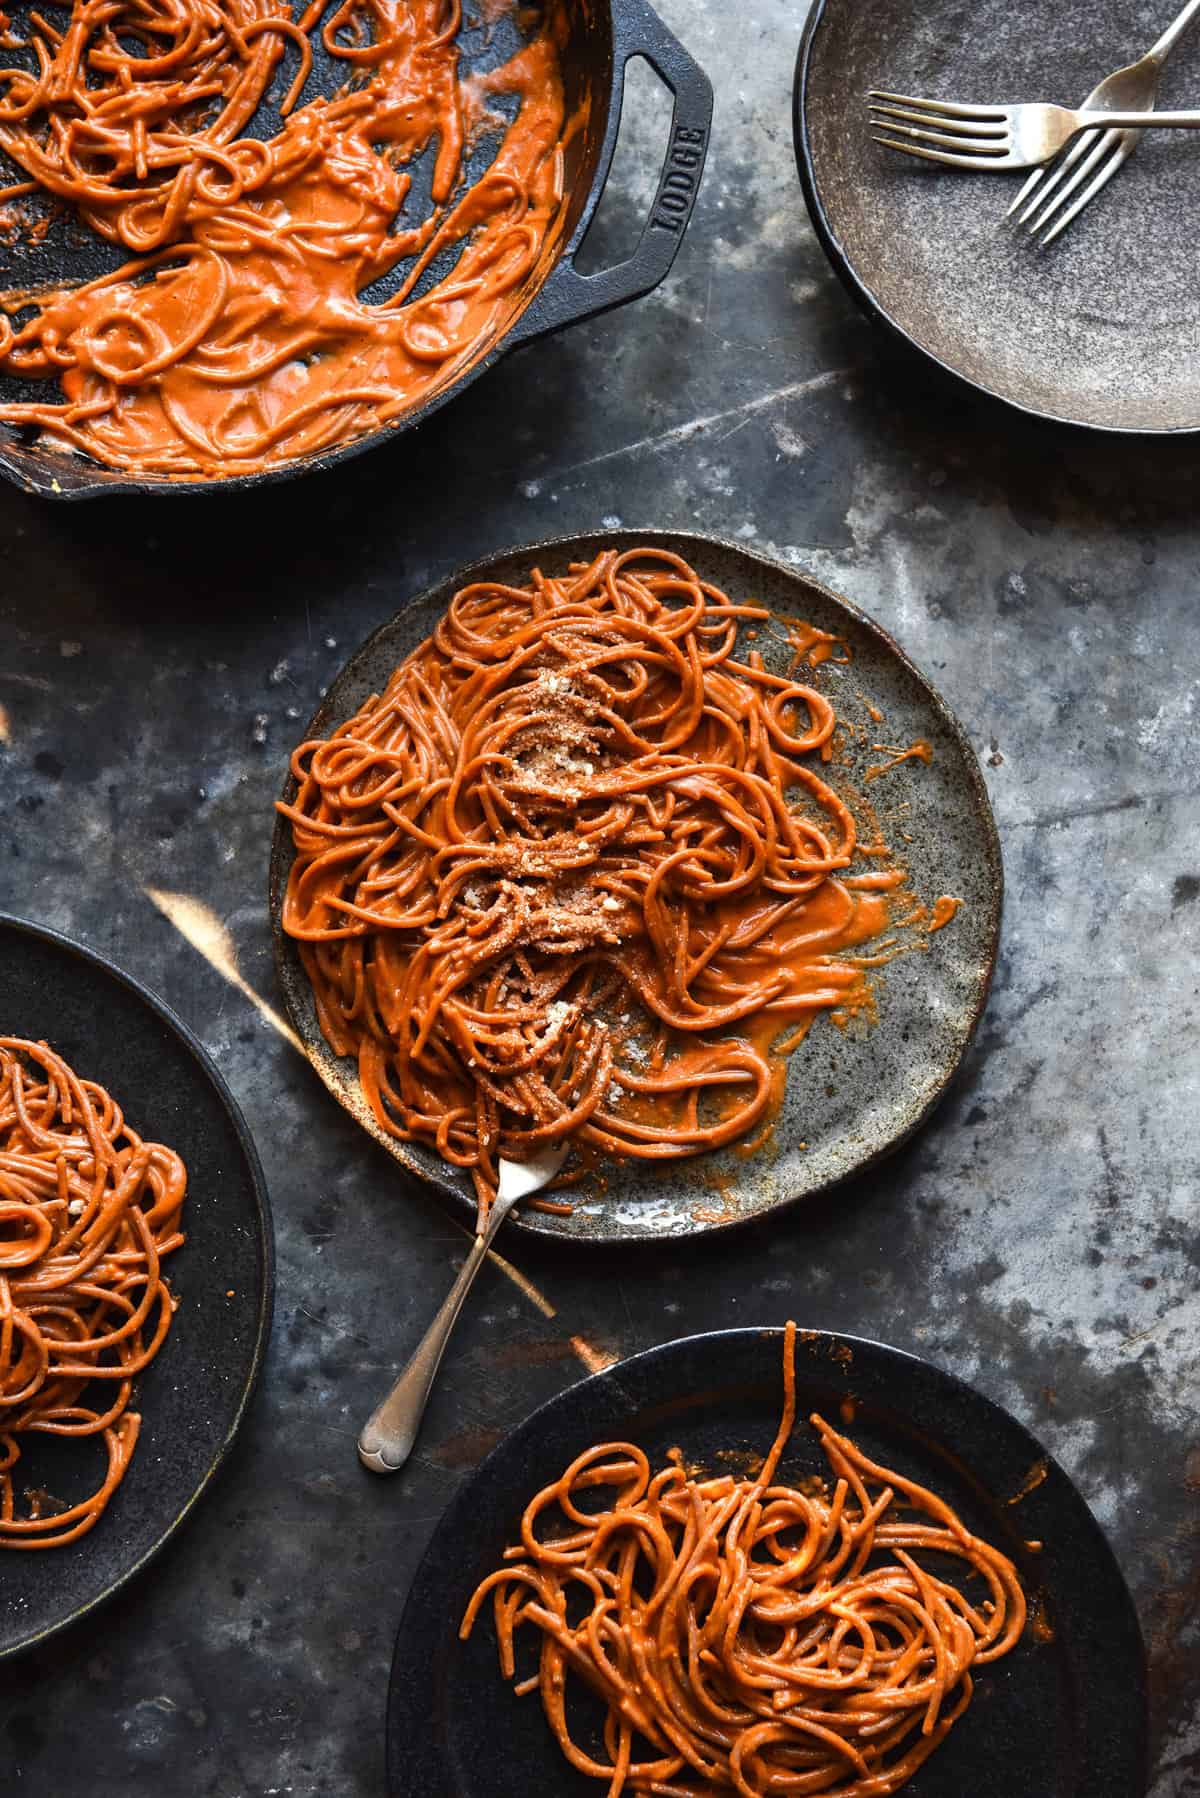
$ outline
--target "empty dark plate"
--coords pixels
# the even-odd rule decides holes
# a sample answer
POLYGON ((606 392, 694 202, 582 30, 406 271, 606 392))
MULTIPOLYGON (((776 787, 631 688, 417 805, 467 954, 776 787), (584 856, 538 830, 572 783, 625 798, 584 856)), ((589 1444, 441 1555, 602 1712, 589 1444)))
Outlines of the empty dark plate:
MULTIPOLYGON (((798 1419, 816 1408, 836 1421, 843 1400, 854 1400, 853 1438, 867 1453, 934 1489, 958 1509, 966 1524, 1015 1558, 1032 1602, 1035 1622, 1008 1658, 980 1670, 971 1710, 903 1790, 916 1798, 1139 1798, 1145 1779, 1146 1701, 1144 1651, 1132 1601, 1108 1544, 1080 1494, 1024 1427, 996 1405, 944 1371, 900 1351, 850 1337, 807 1331, 797 1342, 798 1419), (1044 1463, 1046 1477, 1012 1502, 1044 1463), (1040 1553, 1028 1552, 1026 1538, 1043 1542, 1040 1553)), ((632 1439, 659 1465, 674 1444, 692 1461, 721 1472, 721 1451, 765 1452, 777 1430, 782 1401, 782 1330, 736 1330, 688 1338, 648 1351, 578 1384, 544 1406, 502 1442, 458 1495, 435 1533, 411 1589, 397 1641, 389 1696, 388 1771, 393 1798, 593 1798, 605 1788, 572 1769, 560 1755, 536 1694, 518 1700, 499 1672, 489 1606, 465 1645, 456 1634, 466 1604, 478 1581, 497 1566, 529 1499, 586 1447, 606 1440, 632 1439)), ((800 1420, 781 1466, 790 1480, 824 1470, 813 1434, 800 1420)))
MULTIPOLYGON (((231 1095, 200 1043, 158 999, 98 956, 63 937, 12 917, 0 916, 0 1033, 46 1040, 83 1076, 99 1082, 114 1095, 139 1134, 168 1143, 182 1155, 190 1175, 182 1223, 188 1240, 170 1259, 167 1272, 180 1304, 163 1349, 135 1385, 134 1401, 143 1418, 141 1433, 127 1476, 94 1530, 74 1543, 53 1551, 0 1553, 0 1657, 13 1654, 83 1616, 137 1573, 182 1523, 224 1459, 247 1409, 269 1333, 273 1291, 273 1245, 267 1195, 256 1151, 231 1095)), ((72 1503, 95 1489, 104 1454, 96 1443, 26 1437, 17 1471, 19 1489, 39 1486, 72 1503)))
MULTIPOLYGON (((933 937, 928 954, 900 955, 881 971, 878 1019, 860 1040, 820 1019, 790 1062, 783 1105, 766 1152, 741 1157, 735 1148, 649 1169, 646 1163, 605 1164, 605 1189, 579 1188, 570 1217, 518 1212, 506 1226, 568 1240, 608 1241, 701 1234, 734 1225, 817 1193, 875 1163, 906 1140, 942 1098, 965 1053, 986 1002, 998 941, 1002 887, 999 843, 977 757, 945 703, 882 628, 845 599, 804 574, 731 543, 683 532, 625 529, 551 541, 500 554, 455 573, 381 626, 335 678, 303 737, 326 736, 383 687, 395 666, 428 635, 460 586, 484 579, 524 582, 535 565, 556 574, 612 545, 626 552, 639 544, 671 550, 727 592, 835 633, 851 651, 851 663, 826 662, 810 677, 856 733, 822 775, 850 798, 868 792, 886 840, 898 848, 916 893, 929 905, 943 893, 964 901, 951 926, 933 937), (928 743, 932 763, 903 762, 866 789, 863 779, 886 758, 872 743, 879 737, 892 744, 928 743)), ((395 1158, 442 1194, 471 1223, 477 1209, 469 1180, 419 1143, 398 1142, 377 1125, 351 1060, 335 1056, 320 1031, 309 983, 294 944, 280 928, 282 898, 294 853, 290 824, 278 818, 271 862, 271 907, 278 969, 290 1016, 314 1067, 331 1092, 395 1158)), ((769 666, 788 666, 787 646, 758 639, 769 666)))
MULTIPOLYGON (((1200 145, 1188 131, 1148 133, 1132 160, 1050 247, 1042 249, 1003 215, 1026 177, 949 171, 884 149, 872 141, 866 122, 866 93, 873 88, 968 102, 1050 101, 1076 107, 1102 77, 1143 55, 1177 9, 1121 0, 1054 0, 1015 8, 1005 0, 894 0, 886 7, 864 7, 859 0, 815 0, 797 64, 794 124, 800 173, 818 234, 839 273, 866 308, 951 372, 1020 408, 1052 418, 1109 430, 1156 433, 1200 430, 1200 306, 1190 221, 1200 207, 1200 145)), ((1194 105, 1200 41, 1193 36, 1179 47, 1158 91, 1159 107, 1194 105)))

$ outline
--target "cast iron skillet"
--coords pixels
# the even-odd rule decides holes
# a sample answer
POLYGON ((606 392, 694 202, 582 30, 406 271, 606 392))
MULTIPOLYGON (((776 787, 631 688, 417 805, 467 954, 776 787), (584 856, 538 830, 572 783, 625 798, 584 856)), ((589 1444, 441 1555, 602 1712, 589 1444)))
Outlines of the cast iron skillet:
MULTIPOLYGON (((53 1551, 0 1553, 0 1658, 18 1652, 84 1616, 138 1574, 187 1518, 227 1455, 253 1392, 269 1335, 274 1283, 272 1226, 262 1167, 244 1121, 212 1060, 184 1024, 144 987, 92 952, 47 929, 0 913, 0 1033, 47 1040, 81 1074, 107 1086, 139 1133, 166 1141, 184 1157, 190 1178, 182 1225, 188 1240, 168 1261, 168 1277, 181 1302, 166 1343, 134 1388, 143 1428, 128 1474, 95 1529, 74 1543, 53 1551)), ((72 1502, 93 1488, 104 1458, 97 1442, 33 1436, 23 1440, 17 1487, 40 1486, 72 1502)))
MULTIPOLYGON (((1174 8, 1159 8, 1155 19, 1129 0, 1043 0, 1016 8, 1007 0, 893 0, 886 6, 863 6, 860 0, 814 0, 800 47, 794 86, 795 149, 803 188, 819 239, 843 282, 868 314, 958 378, 1027 412, 1108 432, 1171 433, 1200 431, 1200 313, 1192 229, 1200 171, 1200 146, 1186 133, 1150 132, 1120 174, 1051 247, 1044 251, 1003 216, 1025 177, 950 171, 890 152, 870 141, 864 96, 871 87, 959 100, 1080 102, 1100 78, 1144 53, 1174 8)), ((1197 61, 1194 39, 1169 63, 1158 98, 1160 108, 1194 103, 1197 61)))
MULTIPOLYGON (((691 216, 702 174, 712 110, 712 90, 707 78, 645 0, 574 0, 571 11, 573 33, 562 62, 568 112, 587 107, 587 126, 568 149, 565 219, 526 287, 515 296, 511 320, 492 348, 420 407, 338 449, 301 458, 278 470, 213 480, 139 479, 22 437, 35 435, 0 425, 0 473, 28 491, 52 498, 79 499, 114 493, 188 492, 245 488, 332 466, 420 423, 510 351, 541 336, 640 297, 658 285, 669 271, 691 216), (623 264, 585 276, 573 263, 607 179, 619 127, 626 66, 633 57, 646 58, 671 93, 674 105, 668 145, 653 204, 636 249, 623 264)), ((45 242, 17 258, 0 244, 0 289, 93 279, 126 260, 74 219, 52 217, 45 242)), ((318 33, 314 47, 315 82, 304 91, 332 91, 345 77, 321 51, 318 33)), ((464 69, 489 46, 483 29, 459 37, 464 69)), ((276 104, 292 74, 291 62, 280 68, 268 103, 276 104)), ((46 383, 24 384, 16 397, 45 398, 46 383)), ((14 11, 19 22, 25 2, 14 11)))
MULTIPOLYGON (((1015 1418, 952 1375, 900 1350, 850 1336, 805 1330, 797 1342, 797 1425, 780 1469, 785 1481, 820 1473, 825 1464, 805 1419, 813 1409, 847 1430, 868 1455, 934 1489, 957 1508, 968 1526, 1013 1557, 1034 1605, 1031 1627, 1009 1657, 980 1669, 972 1705, 944 1742, 903 1788, 907 1798, 1136 1798, 1144 1790, 1147 1720, 1145 1657, 1136 1612, 1109 1544, 1067 1475, 1015 1418), (1009 1502, 1042 1469, 1045 1475, 1018 1503, 1009 1502), (853 1421, 840 1424, 840 1406, 853 1399, 853 1421)), ((529 1500, 587 1447, 607 1441, 633 1441, 660 1467, 672 1446, 712 1473, 732 1470, 728 1455, 765 1454, 778 1426, 782 1402, 782 1330, 741 1329, 679 1340, 635 1356, 555 1397, 509 1434, 462 1488, 436 1530, 409 1593, 393 1659, 387 1730, 389 1788, 396 1798, 598 1798, 605 1788, 565 1763, 535 1694, 517 1699, 499 1671, 490 1603, 465 1644, 457 1639, 459 1620, 478 1581, 498 1565, 529 1500)), ((569 1712, 579 1722, 586 1710, 571 1680, 569 1712)))
MULTIPOLYGON (((817 1193, 873 1165, 900 1145, 927 1118, 954 1076, 981 1015, 995 962, 1003 876, 997 835, 975 754, 945 704, 881 628, 847 601, 804 575, 732 544, 680 532, 613 530, 499 554, 454 574, 383 625, 338 675, 302 737, 325 736, 383 688, 392 670, 431 630, 459 586, 485 578, 524 582, 534 564, 555 573, 610 546, 658 545, 680 555, 727 592, 835 632, 853 651, 851 665, 824 664, 814 679, 860 732, 825 777, 858 788, 867 769, 887 759, 874 742, 903 746, 925 739, 934 752, 931 765, 907 762, 863 787, 878 815, 886 840, 902 852, 916 891, 928 904, 944 893, 964 900, 959 915, 930 941, 930 952, 899 956, 880 974, 878 1020, 864 1037, 819 1021, 791 1061, 783 1107, 770 1145, 748 1158, 730 1150, 649 1169, 645 1163, 605 1164, 605 1190, 579 1190, 569 1218, 517 1212, 505 1227, 571 1240, 612 1242, 700 1234, 736 1225, 817 1193), (870 717, 868 701, 883 709, 884 722, 870 717)), ((281 904, 293 855, 290 824, 278 819, 271 861, 270 900, 279 977, 291 1019, 318 1074, 341 1104, 410 1171, 429 1184, 468 1223, 476 1214, 469 1181, 420 1145, 398 1142, 378 1128, 351 1063, 333 1056, 318 1026, 310 987, 292 941, 281 932, 281 904)), ((790 660, 786 646, 760 634, 757 646, 781 669, 790 660)))

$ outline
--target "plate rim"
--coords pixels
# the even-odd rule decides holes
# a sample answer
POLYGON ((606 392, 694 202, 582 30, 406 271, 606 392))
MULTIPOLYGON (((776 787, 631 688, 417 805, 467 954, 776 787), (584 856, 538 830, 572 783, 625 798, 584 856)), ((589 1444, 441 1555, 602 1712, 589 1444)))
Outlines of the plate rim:
MULTIPOLYGON (((623 550, 644 546, 701 554, 715 548, 815 592, 845 614, 911 677, 963 758, 973 812, 980 825, 989 892, 993 895, 984 945, 984 976, 957 1055, 920 1110, 906 1120, 903 1129, 848 1169, 771 1202, 758 1212, 715 1220, 685 1234, 688 1242, 747 1227, 820 1197, 864 1175, 898 1152, 929 1120, 957 1079, 986 1009, 998 959, 1004 900, 1004 871, 1000 835, 977 753, 960 721, 941 694, 884 625, 850 599, 805 570, 742 542, 713 533, 683 528, 622 526, 569 533, 498 549, 452 570, 416 593, 378 625, 345 660, 331 680, 296 744, 331 727, 330 697, 404 615, 485 577, 497 564, 567 551, 599 540, 623 550)), ((287 820, 276 811, 269 858, 267 903, 273 942, 276 984, 307 1061, 329 1094, 413 1182, 432 1195, 455 1219, 473 1228, 474 1204, 446 1177, 432 1173, 400 1153, 405 1147, 351 1105, 345 1090, 328 1081, 318 1049, 293 1004, 291 981, 304 979, 294 946, 281 928, 282 894, 294 852, 287 820)), ((548 1227, 517 1210, 505 1227, 524 1238, 577 1248, 666 1243, 682 1239, 670 1230, 630 1233, 611 1227, 578 1235, 548 1227)), ((290 751, 279 799, 290 802, 296 786, 291 770, 290 751)))
MULTIPOLYGON (((1044 1461, 1076 1501, 1093 1547, 1109 1573, 1132 1630, 1137 1662, 1131 1696, 1136 1706, 1138 1785, 1128 1796, 1135 1798, 1147 1788, 1150 1749, 1149 1670, 1145 1638, 1133 1594, 1113 1546, 1076 1481, 1018 1416, 960 1375, 911 1350, 841 1330, 811 1329, 797 1323, 797 1347, 819 1344, 827 1357, 839 1346, 901 1368, 914 1367, 958 1398, 966 1397, 984 1416, 1025 1438, 1033 1461, 1044 1461)), ((393 1646, 385 1711, 385 1784, 391 1798, 401 1798, 394 1752, 401 1652, 409 1616, 425 1571, 439 1544, 461 1520, 470 1520, 472 1491, 491 1476, 494 1465, 515 1448, 556 1408, 566 1408, 583 1390, 607 1381, 617 1382, 627 1368, 704 1344, 718 1362, 721 1343, 736 1339, 783 1344, 783 1325, 762 1324, 699 1332, 650 1345, 574 1382, 543 1401, 512 1426, 459 1486, 436 1523, 407 1588, 393 1646)))
POLYGON ((7 930, 45 943, 103 973, 128 990, 174 1033, 208 1079, 233 1127, 249 1171, 262 1277, 249 1367, 231 1421, 195 1489, 148 1549, 100 1592, 59 1619, 10 1644, 0 1643, 0 1662, 29 1651, 99 1609, 144 1571, 176 1535, 227 1461, 259 1383, 269 1340, 274 1306, 276 1277, 274 1229, 268 1189, 257 1148, 240 1108, 212 1056, 189 1026, 152 990, 100 952, 55 929, 0 909, 0 932, 7 930))
POLYGON ((1056 412, 1009 395, 959 369, 923 343, 892 315, 865 281, 842 246, 820 196, 808 122, 808 87, 815 42, 830 0, 811 0, 797 53, 792 94, 793 148, 803 195, 819 243, 846 290, 872 322, 881 325, 892 339, 915 351, 948 378, 1021 415, 1080 432, 1096 433, 1109 438, 1188 438, 1200 435, 1200 420, 1191 425, 1163 426, 1107 423, 1056 412))

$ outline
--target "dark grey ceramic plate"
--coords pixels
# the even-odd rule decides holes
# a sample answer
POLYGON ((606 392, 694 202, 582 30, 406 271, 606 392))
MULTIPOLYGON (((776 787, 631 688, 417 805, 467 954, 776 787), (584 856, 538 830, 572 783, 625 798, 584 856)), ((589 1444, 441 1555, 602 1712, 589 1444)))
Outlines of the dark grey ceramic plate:
MULTIPOLYGON (((1094 428, 1151 433, 1200 430, 1200 302, 1191 225, 1200 204, 1200 140, 1188 132, 1149 133, 1133 159, 1052 246, 1043 251, 1003 217, 1024 176, 959 173, 898 155, 873 143, 866 127, 865 94, 873 87, 932 97, 987 102, 1042 100, 1077 106, 1101 78, 1145 53, 1178 8, 1145 0, 1043 0, 1016 6, 1005 0, 891 0, 887 6, 863 6, 860 0, 815 0, 801 47, 795 91, 796 149, 805 192, 819 235, 836 268, 865 307, 948 370, 1021 409, 1094 428)), ((1200 74, 1200 36, 1180 46, 1159 90, 1159 106, 1194 106, 1200 74)))
MULTIPOLYGON (((957 1379, 901 1351, 851 1337, 808 1331, 797 1344, 798 1418, 815 1409, 837 1421, 843 1400, 854 1399, 853 1437, 868 1454, 940 1492, 969 1525, 1015 1558, 1035 1607, 1036 1623, 1011 1655, 980 1672, 972 1707, 946 1741, 903 1789, 910 1798, 1138 1798, 1145 1783, 1146 1691, 1144 1653, 1134 1607, 1107 1541, 1067 1476, 1016 1419, 957 1379), (1027 1496, 1010 1503, 1043 1463, 1046 1475, 1027 1496), (1041 1540, 1043 1550, 1031 1555, 1026 1540, 1041 1540)), ((488 1606, 466 1645, 456 1639, 459 1620, 476 1583, 498 1564, 530 1497, 590 1444, 632 1439, 660 1466, 671 1446, 681 1445, 689 1459, 719 1472, 721 1451, 766 1452, 778 1425, 782 1399, 782 1331, 749 1329, 692 1337, 650 1350, 568 1389, 511 1432, 464 1486, 436 1530, 410 1591, 395 1650, 388 1714, 388 1781, 395 1798, 593 1798, 604 1789, 563 1762, 536 1696, 518 1700, 499 1673, 488 1606)), ((781 1466, 791 1480, 822 1470, 812 1433, 800 1422, 781 1466)))
MULTIPOLYGON (((0 1658, 24 1649, 84 1615, 137 1574, 183 1522, 221 1464, 244 1416, 266 1346, 273 1298, 273 1247, 268 1201, 257 1154, 236 1105, 206 1052, 181 1022, 145 989, 91 952, 49 931, 0 914, 0 1032, 49 1041, 80 1073, 108 1087, 140 1133, 166 1141, 181 1153, 189 1170, 185 1245, 170 1259, 169 1276, 181 1302, 166 1344, 134 1389, 143 1427, 128 1475, 95 1529, 75 1543, 53 1552, 0 1554, 0 1658)), ((70 1501, 93 1489, 104 1458, 97 1445, 35 1437, 24 1445, 18 1475, 70 1501)))
MULTIPOLYGON (((376 632, 337 677, 305 735, 325 736, 383 686, 396 664, 428 634, 459 586, 485 577, 523 582, 534 565, 557 571, 610 545, 657 544, 677 552, 728 592, 838 633, 853 651, 849 666, 826 663, 814 677, 844 719, 867 730, 842 763, 822 772, 833 784, 859 786, 865 770, 887 759, 869 747, 873 738, 903 746, 922 738, 933 747, 932 764, 905 763, 867 787, 887 840, 903 853, 917 893, 929 902, 944 893, 964 900, 954 923, 931 938, 930 953, 901 956, 878 974, 878 1024, 860 1037, 820 1020, 791 1062, 783 1108, 767 1151, 744 1160, 732 1152, 671 1164, 660 1170, 608 1167, 606 1192, 578 1191, 570 1218, 517 1214, 508 1226, 562 1239, 605 1241, 692 1235, 734 1225, 825 1189, 898 1147, 933 1109, 958 1067, 985 1004, 996 952, 1003 882, 998 839, 975 754, 943 702, 885 632, 847 601, 803 575, 734 545, 684 532, 611 531, 512 550, 460 571, 419 598, 376 632), (874 726, 865 701, 883 710, 886 723, 874 726)), ((280 928, 281 897, 293 855, 289 825, 277 822, 271 869, 271 903, 279 976, 290 1015, 316 1071, 335 1096, 398 1160, 449 1199, 465 1220, 476 1212, 468 1182, 420 1146, 395 1142, 376 1126, 351 1062, 334 1057, 319 1031, 309 985, 295 950, 280 928)), ((787 662, 786 648, 757 646, 787 662)))

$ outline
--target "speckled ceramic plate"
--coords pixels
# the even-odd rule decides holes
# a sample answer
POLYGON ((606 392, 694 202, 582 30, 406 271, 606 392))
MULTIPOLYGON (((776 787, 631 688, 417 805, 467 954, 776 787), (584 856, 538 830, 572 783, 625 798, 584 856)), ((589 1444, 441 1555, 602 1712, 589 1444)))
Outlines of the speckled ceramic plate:
MULTIPOLYGON (((242 1421, 265 1352, 273 1297, 273 1245, 267 1195, 255 1148, 230 1093, 204 1050, 182 1023, 145 989, 96 955, 56 934, 0 914, 0 1032, 49 1041, 78 1072, 107 1086, 139 1133, 166 1141, 184 1157, 190 1180, 183 1221, 187 1242, 171 1259, 168 1276, 181 1301, 167 1342, 134 1388, 143 1426, 129 1472, 99 1523, 88 1535, 60 1550, 0 1553, 0 1657, 19 1652, 85 1615, 136 1575, 183 1523, 217 1471, 242 1421)), ((33 1437, 23 1441, 19 1481, 74 1503, 94 1488, 104 1457, 96 1444, 33 1437)))
MULTIPOLYGON (((864 98, 871 88, 971 102, 1051 101, 1077 107, 1100 79, 1144 54, 1179 8, 1140 0, 974 0, 891 0, 887 6, 863 6, 860 0, 814 0, 796 74, 794 123, 800 172, 816 229, 836 269, 865 308, 946 369, 1017 407, 1055 419, 1108 430, 1157 433, 1200 430, 1200 311, 1192 229, 1200 188, 1200 142, 1189 132, 1148 132, 1136 154, 1061 237, 1044 250, 1004 217, 1025 176, 956 172, 887 151, 870 140, 864 98)), ((1159 107, 1195 105, 1199 48, 1194 36, 1178 48, 1158 92, 1159 107)))
MULTIPOLYGON (((1017 1561, 1036 1621, 1009 1657, 981 1669, 971 1709, 903 1790, 912 1798, 1139 1798, 1145 1782, 1146 1688, 1144 1653, 1135 1610, 1111 1550, 1077 1489, 1018 1421, 957 1379, 907 1353, 851 1337, 806 1331, 797 1343, 798 1418, 817 1410, 836 1421, 844 1401, 853 1400, 852 1436, 868 1454, 937 1491, 980 1533, 1017 1561)), ((587 1447, 608 1440, 633 1440, 660 1466, 671 1446, 681 1445, 689 1460, 719 1472, 722 1452, 764 1453, 777 1430, 782 1400, 782 1331, 745 1329, 683 1339, 638 1355, 561 1393, 505 1438, 460 1491, 432 1538, 409 1594, 393 1661, 388 1720, 389 1784, 394 1798, 594 1798, 603 1788, 565 1764, 535 1695, 518 1700, 499 1673, 489 1608, 465 1645, 457 1639, 458 1622, 478 1581, 499 1564, 529 1498, 587 1447)), ((801 1421, 781 1465, 786 1480, 819 1473, 824 1464, 814 1437, 801 1421)))
MULTIPOLYGON (((486 578, 523 582, 534 564, 555 572, 610 545, 655 544, 677 552, 724 590, 838 634, 852 653, 847 666, 828 661, 813 676, 848 726, 844 751, 822 774, 837 788, 869 793, 886 840, 902 852, 915 892, 930 904, 943 894, 964 902, 951 925, 931 937, 929 953, 901 955, 875 976, 879 1020, 865 1032, 843 1031, 821 1018, 790 1062, 785 1101, 772 1139, 763 1152, 744 1159, 731 1150, 649 1170, 645 1165, 606 1166, 607 1190, 577 1189, 572 1216, 516 1215, 506 1227, 567 1239, 607 1241, 692 1235, 734 1225, 823 1190, 898 1147, 927 1116, 952 1080, 982 1012, 995 960, 1003 879, 997 835, 975 754, 941 699, 881 628, 842 598, 797 571, 715 539, 674 532, 612 531, 516 549, 457 572, 383 625, 344 667, 305 733, 325 737, 384 686, 393 668, 427 636, 460 585, 486 578), (905 762, 863 788, 863 776, 888 758, 872 744, 909 745, 921 740, 932 748, 931 763, 905 762)), ((352 1062, 334 1057, 320 1032, 309 985, 294 947, 280 927, 281 900, 293 855, 290 826, 278 820, 272 857, 271 900, 279 976, 289 1012, 316 1071, 334 1095, 390 1153, 449 1200, 466 1221, 476 1212, 469 1182, 420 1145, 397 1143, 375 1124, 352 1062)), ((765 647, 756 645, 787 664, 787 646, 765 647)))

